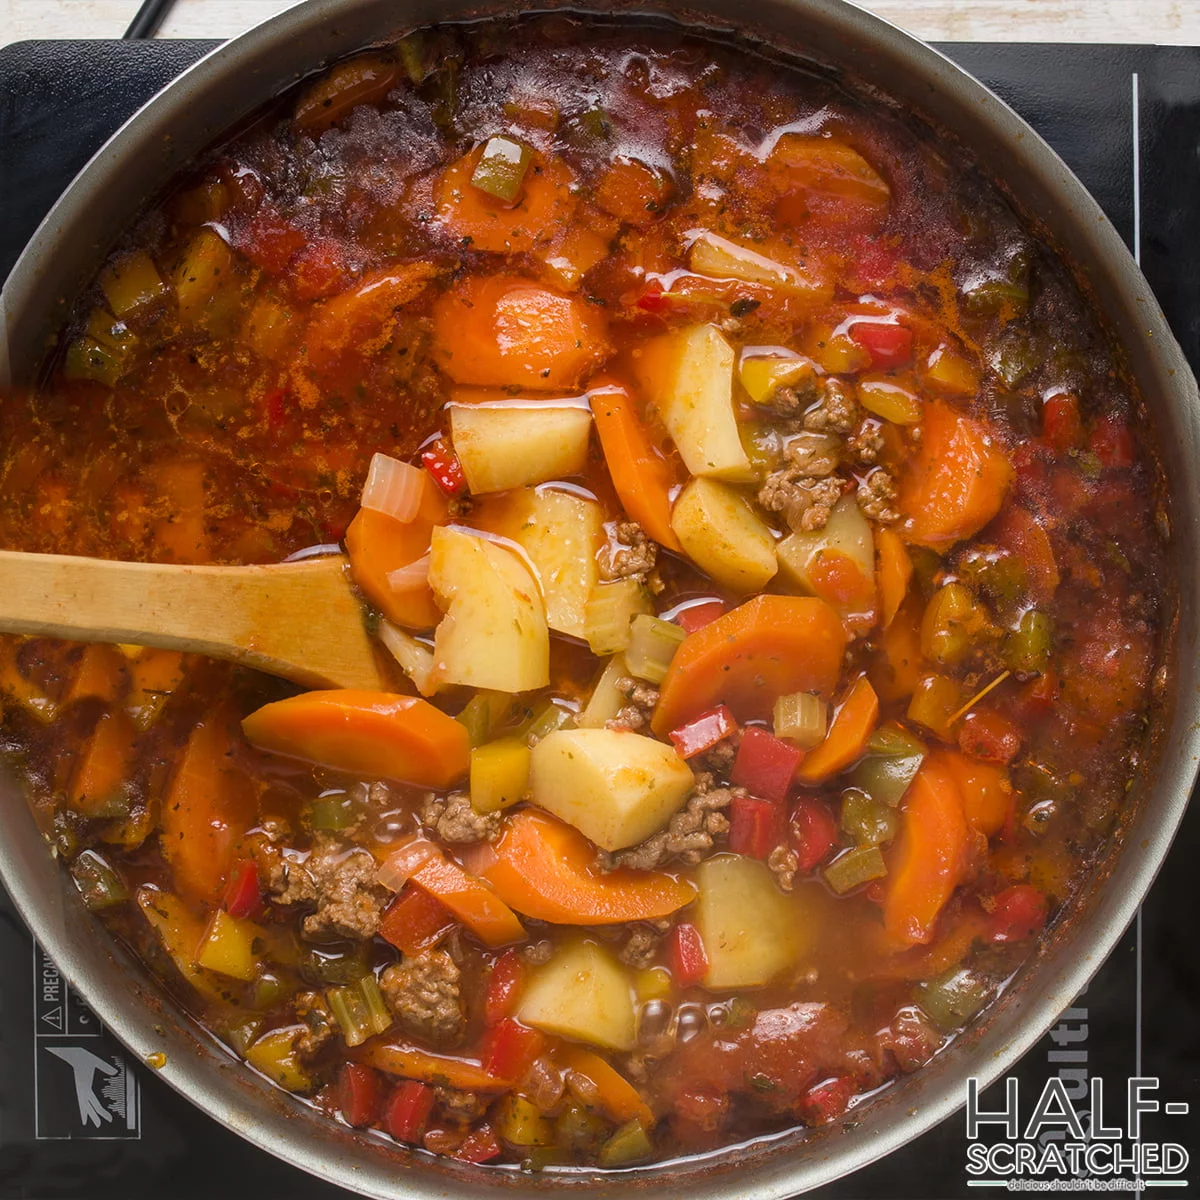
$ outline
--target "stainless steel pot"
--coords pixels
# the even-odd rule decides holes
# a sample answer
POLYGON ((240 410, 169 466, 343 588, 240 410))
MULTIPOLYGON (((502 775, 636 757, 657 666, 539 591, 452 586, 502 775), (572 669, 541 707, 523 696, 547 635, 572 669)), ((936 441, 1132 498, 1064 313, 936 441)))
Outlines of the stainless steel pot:
MULTIPOLYGON (((764 1200, 789 1196, 841 1176, 898 1148, 953 1112, 964 1101, 968 1076, 985 1083, 1003 1074, 1071 1002, 1119 940, 1164 858, 1183 812, 1200 760, 1200 494, 1191 481, 1200 456, 1200 401, 1194 379, 1145 280, 1099 207, 1047 145, 1003 103, 937 52, 841 0, 761 0, 752 10, 734 0, 697 0, 685 11, 656 0, 634 7, 626 0, 586 0, 571 7, 659 14, 755 39, 857 76, 965 147, 1061 253, 1119 341, 1150 410, 1171 497, 1172 555, 1178 610, 1166 640, 1167 687, 1128 816, 1103 867, 986 1018, 925 1068, 856 1113, 854 1127, 791 1133, 689 1163, 639 1169, 609 1178, 593 1173, 537 1178, 507 1170, 484 1170, 412 1153, 381 1137, 353 1134, 270 1085, 232 1058, 154 986, 86 911, 64 872, 56 870, 20 792, 11 780, 0 780, 0 871, 25 919, 71 982, 133 1053, 160 1066, 165 1079, 219 1121, 269 1152, 326 1179, 371 1196, 542 1196, 553 1191, 764 1200)), ((310 0, 223 46, 193 67, 128 122, 92 160, 43 223, 0 293, 0 382, 28 378, 72 299, 140 205, 225 128, 328 60, 428 22, 480 16, 516 5, 465 0, 310 0)))

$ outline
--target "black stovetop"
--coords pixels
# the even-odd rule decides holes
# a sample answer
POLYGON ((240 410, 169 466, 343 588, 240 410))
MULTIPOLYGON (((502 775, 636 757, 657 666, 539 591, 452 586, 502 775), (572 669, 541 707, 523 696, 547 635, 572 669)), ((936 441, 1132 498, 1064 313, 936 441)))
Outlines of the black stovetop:
MULTIPOLYGON (((125 1054, 37 949, 0 889, 0 1200, 182 1200, 286 1194, 290 1200, 331 1200, 348 1194, 279 1162, 215 1123, 125 1054), (98 1112, 86 1122, 74 1079, 90 1080, 98 1112)), ((954 44, 943 49, 1005 98, 1047 138, 1092 191, 1139 258, 1194 368, 1200 363, 1200 48, 954 44)), ((1016 1070, 1025 1097, 1035 1096, 1056 1075, 1073 1097, 1099 1076, 1119 1109, 1130 1075, 1159 1078, 1159 1099, 1200 1108, 1200 948, 1195 861, 1200 854, 1200 811, 1195 805, 1138 920, 1088 988, 1016 1070)), ((216 42, 28 42, 0 49, 0 274, 2 279, 50 204, 102 141, 145 99, 216 42)), ((938 1200, 980 1194, 979 1180, 968 1186, 966 1125, 961 1114, 880 1162, 813 1194, 828 1200, 847 1198, 938 1200)), ((1193 1155, 1200 1147, 1196 1118, 1162 1114, 1146 1120, 1142 1138, 1183 1143, 1193 1155)), ((1002 1083, 988 1092, 983 1108, 998 1109, 1005 1098, 1002 1083)), ((1185 1183, 1167 1194, 1191 1195, 1185 1183)))

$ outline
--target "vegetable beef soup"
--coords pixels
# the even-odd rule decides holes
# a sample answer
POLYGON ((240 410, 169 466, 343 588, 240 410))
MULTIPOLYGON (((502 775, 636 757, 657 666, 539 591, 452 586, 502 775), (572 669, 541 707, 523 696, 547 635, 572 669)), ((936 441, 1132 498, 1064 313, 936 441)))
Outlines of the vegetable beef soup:
POLYGON ((2 405, 0 537, 7 548, 179 563, 275 562, 297 553, 344 553, 392 691, 314 690, 168 650, 7 638, 0 649, 4 749, 84 899, 229 1049, 276 1083, 353 1126, 465 1162, 620 1167, 836 1121, 889 1081, 918 1070, 994 999, 1111 842, 1140 756, 1166 612, 1158 480, 1137 398, 1066 271, 954 147, 847 84, 675 31, 555 17, 431 30, 342 62, 285 98, 199 162, 124 238, 79 304, 37 390, 2 405))

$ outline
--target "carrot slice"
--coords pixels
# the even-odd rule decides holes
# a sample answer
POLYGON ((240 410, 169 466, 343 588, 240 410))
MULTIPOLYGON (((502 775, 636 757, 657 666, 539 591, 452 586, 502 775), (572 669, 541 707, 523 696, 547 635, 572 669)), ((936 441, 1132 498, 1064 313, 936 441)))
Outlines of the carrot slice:
POLYGON ((433 307, 433 353, 445 372, 455 383, 487 387, 523 387, 548 391, 576 387, 585 374, 610 353, 606 320, 600 310, 578 297, 548 289, 514 275, 470 277, 439 298, 433 307))
POLYGON ((1014 474, 1010 462, 985 425, 958 412, 938 400, 925 405, 921 439, 901 476, 897 504, 906 517, 903 531, 907 541, 940 551, 976 533, 998 514, 1014 474))
POLYGON ((637 1089, 606 1061, 597 1054, 575 1045, 563 1044, 554 1049, 553 1057, 563 1067, 587 1077, 595 1086, 599 1103, 613 1120, 620 1123, 636 1119, 647 1129, 655 1122, 654 1114, 637 1089))
POLYGON ((893 941, 902 946, 930 942, 939 912, 963 878, 969 834, 961 793, 943 763, 926 759, 902 801, 901 829, 889 858, 883 905, 884 928, 893 941))
POLYGON ((883 629, 890 627, 907 593, 913 570, 911 559, 900 536, 894 530, 885 527, 878 530, 876 537, 876 546, 878 562, 878 585, 881 603, 883 629))
POLYGON ((511 908, 532 918, 558 924, 616 924, 628 921, 657 919, 671 914, 695 898, 693 886, 666 873, 619 870, 604 874, 593 868, 596 849, 580 832, 546 813, 529 808, 512 816, 500 838, 493 845, 482 844, 471 852, 470 866, 511 908))
POLYGON ((1047 604, 1051 602, 1061 579, 1053 549, 1047 532, 1028 510, 1018 505, 1008 505, 996 519, 988 532, 988 537, 994 537, 997 542, 1016 556, 1023 565, 1030 598, 1035 604, 1047 604))
POLYGON ((488 946, 494 949, 525 938, 525 930, 517 916, 491 889, 443 855, 435 854, 410 876, 411 882, 435 898, 469 928, 488 946))
POLYGON ((880 653, 870 665, 870 678, 877 693, 886 703, 908 699, 916 690, 925 668, 920 639, 920 627, 924 607, 920 596, 913 596, 902 604, 892 623, 885 629, 880 640, 880 653))
POLYGON ((667 548, 681 553, 682 549, 671 526, 671 490, 681 482, 669 461, 657 450, 639 417, 635 403, 629 391, 618 382, 605 380, 592 387, 588 396, 600 442, 615 489, 627 514, 640 524, 652 539, 667 548))
POLYGON ((84 748, 73 776, 68 797, 72 809, 88 817, 100 817, 113 815, 114 802, 119 801, 129 772, 136 733, 130 720, 122 711, 118 710, 101 716, 84 748))
POLYGON ((333 689, 309 692, 263 706, 241 722, 246 738, 259 748, 352 773, 395 779, 426 787, 445 788, 467 772, 470 746, 466 727, 424 700, 385 692, 349 689, 333 689))
POLYGON ((953 779, 959 790, 963 805, 964 816, 969 827, 989 837, 999 833, 1006 825, 1014 804, 1014 792, 1006 769, 999 765, 978 760, 956 751, 942 751, 933 756, 936 763, 953 779))
POLYGON ((865 753, 867 742, 876 725, 879 711, 879 700, 866 676, 859 676, 838 708, 824 740, 805 757, 797 768, 795 778, 806 783, 820 783, 847 768, 865 753))
POLYGON ((847 635, 836 612, 821 599, 764 594, 753 599, 690 634, 680 646, 661 685, 659 702, 653 720, 653 730, 660 738, 716 704, 725 703, 741 721, 770 717, 777 697, 799 691, 813 691, 828 697, 838 681, 847 635))
POLYGON ((74 676, 63 700, 64 705, 87 699, 96 699, 110 705, 118 700, 128 685, 128 673, 123 655, 112 645, 93 643, 85 646, 74 676))
POLYGON ((239 844, 255 815, 255 797, 249 780, 231 760, 235 735, 229 715, 222 712, 209 717, 193 729, 162 805, 159 839, 179 890, 188 898, 216 904, 220 899, 239 844))
POLYGON ((337 65, 322 79, 302 93, 296 105, 293 119, 301 130, 315 136, 339 122, 356 107, 363 104, 379 104, 403 78, 404 69, 401 63, 376 55, 365 55, 337 65))
POLYGON ((405 1042, 391 1040, 386 1042, 370 1041, 355 1052, 355 1059, 389 1074, 436 1085, 443 1085, 467 1091, 498 1092, 508 1090, 515 1081, 491 1076, 478 1061, 432 1053, 405 1042))

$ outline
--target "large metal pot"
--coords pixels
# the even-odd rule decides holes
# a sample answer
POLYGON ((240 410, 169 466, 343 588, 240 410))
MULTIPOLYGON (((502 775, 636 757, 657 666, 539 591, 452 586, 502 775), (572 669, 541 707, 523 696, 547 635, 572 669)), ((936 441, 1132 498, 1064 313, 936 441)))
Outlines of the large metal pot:
MULTIPOLYGON (((64 872, 56 870, 19 790, 0 779, 0 873, 35 935, 110 1028, 138 1057, 160 1063, 164 1078, 218 1120, 262 1148, 331 1181, 373 1196, 539 1196, 560 1188, 592 1193, 758 1200, 791 1195, 838 1177, 896 1149, 950 1114, 965 1098, 967 1077, 994 1080, 1016 1061, 1071 1002, 1116 943, 1158 870, 1182 815, 1200 758, 1200 493, 1190 482, 1200 455, 1200 411, 1196 383, 1142 275, 1098 206, 1046 144, 997 98, 935 51, 841 0, 759 0, 751 16, 736 0, 695 0, 688 10, 661 15, 740 34, 855 75, 966 148, 1061 253, 1121 344, 1150 411, 1171 497, 1173 584, 1179 607, 1165 641, 1168 684, 1128 816, 1102 869, 984 1021, 925 1068, 855 1114, 856 1125, 783 1135, 703 1160, 624 1173, 616 1180, 589 1173, 541 1178, 416 1156, 381 1137, 354 1134, 274 1088, 233 1059, 156 988, 85 910, 64 872)), ((230 42, 194 66, 131 120, 97 155, 47 217, 0 293, 0 383, 28 378, 73 297, 134 213, 184 163, 238 119, 330 59, 428 22, 478 16, 512 4, 477 5, 470 0, 311 0, 230 42)), ((571 7, 624 11, 626 0, 589 0, 571 7)))

